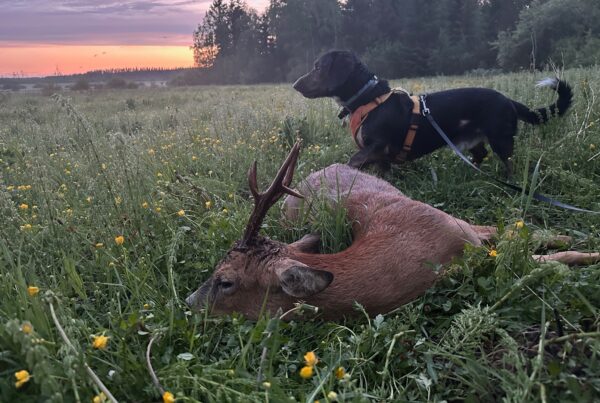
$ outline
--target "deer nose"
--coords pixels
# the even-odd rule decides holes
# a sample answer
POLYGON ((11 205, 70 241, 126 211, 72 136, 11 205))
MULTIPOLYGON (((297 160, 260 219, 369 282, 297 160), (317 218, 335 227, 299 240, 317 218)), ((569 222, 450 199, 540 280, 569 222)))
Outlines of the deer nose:
POLYGON ((186 303, 189 307, 194 308, 197 302, 197 295, 199 291, 200 290, 196 290, 196 291, 189 295, 185 300, 186 303))

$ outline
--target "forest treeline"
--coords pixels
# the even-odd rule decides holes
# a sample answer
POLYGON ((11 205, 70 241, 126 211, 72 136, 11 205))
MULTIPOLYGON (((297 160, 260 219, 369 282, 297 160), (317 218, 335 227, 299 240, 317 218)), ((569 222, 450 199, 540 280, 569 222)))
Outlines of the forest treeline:
POLYGON ((598 0, 366 0, 271 0, 265 11, 259 14, 242 0, 214 0, 193 36, 197 71, 188 71, 177 79, 183 84, 289 82, 310 69, 315 57, 331 48, 354 50, 379 76, 391 78, 432 75, 450 75, 478 71, 510 71, 545 67, 548 62, 567 67, 596 64, 600 59, 600 5, 598 0))

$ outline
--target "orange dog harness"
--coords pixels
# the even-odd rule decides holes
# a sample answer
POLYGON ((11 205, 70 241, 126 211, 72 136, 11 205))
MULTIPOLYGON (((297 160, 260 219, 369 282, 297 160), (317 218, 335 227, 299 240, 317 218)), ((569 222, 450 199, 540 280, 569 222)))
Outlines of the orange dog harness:
POLYGON ((410 95, 406 90, 399 88, 391 91, 376 98, 372 101, 366 104, 361 106, 350 115, 350 122, 349 126, 351 134, 355 142, 360 149, 364 148, 364 143, 361 135, 360 130, 369 113, 380 105, 387 101, 392 94, 397 93, 403 93, 410 97, 413 103, 411 121, 404 142, 402 151, 396 157, 397 160, 404 161, 411 150, 418 128, 418 121, 421 115, 421 110, 419 97, 410 95))

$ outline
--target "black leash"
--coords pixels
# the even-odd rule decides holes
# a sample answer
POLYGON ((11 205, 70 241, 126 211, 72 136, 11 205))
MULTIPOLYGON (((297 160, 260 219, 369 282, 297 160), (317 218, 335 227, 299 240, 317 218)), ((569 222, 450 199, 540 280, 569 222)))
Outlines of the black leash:
MULTIPOLYGON (((478 172, 498 183, 517 192, 524 192, 524 189, 511 183, 505 182, 483 171, 469 160, 456 146, 448 137, 432 116, 430 111, 425 102, 426 95, 420 95, 419 97, 423 107, 422 110, 422 115, 428 120, 431 125, 447 144, 465 163, 478 172)), ((600 214, 600 212, 584 209, 557 201, 547 196, 534 192, 532 196, 535 200, 541 201, 557 207, 574 211, 596 214, 600 214)))

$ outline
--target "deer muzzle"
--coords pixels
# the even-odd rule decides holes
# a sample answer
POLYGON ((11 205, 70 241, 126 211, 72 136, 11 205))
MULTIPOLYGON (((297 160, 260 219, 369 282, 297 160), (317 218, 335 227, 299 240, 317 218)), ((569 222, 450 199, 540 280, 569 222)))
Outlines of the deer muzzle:
POLYGON ((187 297, 185 301, 188 306, 193 310, 199 310, 207 306, 210 301, 210 297, 213 286, 213 282, 212 278, 204 283, 195 291, 187 297))

